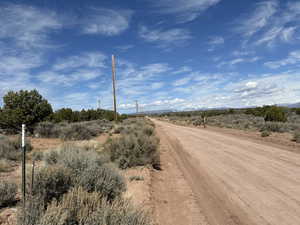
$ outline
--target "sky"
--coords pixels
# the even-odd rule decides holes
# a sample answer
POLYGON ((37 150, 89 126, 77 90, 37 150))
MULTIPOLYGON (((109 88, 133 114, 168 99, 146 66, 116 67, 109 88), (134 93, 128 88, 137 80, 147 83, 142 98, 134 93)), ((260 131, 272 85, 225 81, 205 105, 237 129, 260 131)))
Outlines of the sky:
POLYGON ((111 57, 113 53, 116 58, 117 107, 119 112, 128 113, 135 111, 135 99, 139 102, 140 111, 169 109, 180 110, 206 108, 259 106, 269 104, 293 103, 300 102, 300 0, 162 0, 158 1, 150 0, 50 0, 0 0, 0 98, 10 90, 17 91, 21 89, 37 89, 52 105, 54 109, 69 107, 76 110, 84 108, 96 108, 100 98, 100 108, 109 109, 113 107, 111 72, 111 57))

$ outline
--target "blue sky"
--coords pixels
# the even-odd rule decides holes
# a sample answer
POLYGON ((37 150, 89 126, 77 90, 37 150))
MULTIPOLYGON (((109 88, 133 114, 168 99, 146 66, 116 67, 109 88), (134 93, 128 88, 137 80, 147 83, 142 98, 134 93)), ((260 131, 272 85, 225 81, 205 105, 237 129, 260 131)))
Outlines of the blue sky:
POLYGON ((0 95, 3 96, 8 90, 31 89, 35 88, 50 101, 54 108, 69 107, 76 109, 97 107, 97 101, 100 97, 102 108, 112 109, 111 66, 111 55, 115 54, 117 61, 117 77, 118 111, 123 112, 133 112, 135 105, 134 100, 138 100, 142 110, 207 108, 214 107, 240 107, 257 105, 300 102, 300 0, 268 0, 264 1, 246 0, 241 1, 229 0, 133 0, 129 1, 117 0, 68 0, 64 1, 54 0, 2 0, 0 4, 0 95))

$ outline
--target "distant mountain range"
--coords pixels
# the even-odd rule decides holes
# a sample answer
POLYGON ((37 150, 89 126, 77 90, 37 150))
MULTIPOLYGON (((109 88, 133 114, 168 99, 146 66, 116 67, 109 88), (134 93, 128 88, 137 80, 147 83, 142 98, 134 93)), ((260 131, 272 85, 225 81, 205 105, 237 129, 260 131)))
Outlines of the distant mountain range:
POLYGON ((278 105, 282 106, 290 108, 300 108, 300 102, 296 103, 290 104, 280 104, 278 105))

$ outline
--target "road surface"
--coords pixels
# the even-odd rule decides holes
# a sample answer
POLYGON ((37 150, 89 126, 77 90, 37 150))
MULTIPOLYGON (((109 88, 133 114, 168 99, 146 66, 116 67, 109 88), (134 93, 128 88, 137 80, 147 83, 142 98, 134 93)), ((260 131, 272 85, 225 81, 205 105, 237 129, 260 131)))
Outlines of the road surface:
POLYGON ((154 212, 158 224, 186 225, 190 224, 229 225, 241 224, 274 225, 300 225, 300 154, 291 152, 234 136, 210 130, 179 126, 152 119, 156 125, 158 134, 160 136, 163 150, 162 155, 163 171, 153 175, 153 198, 156 202, 154 212))

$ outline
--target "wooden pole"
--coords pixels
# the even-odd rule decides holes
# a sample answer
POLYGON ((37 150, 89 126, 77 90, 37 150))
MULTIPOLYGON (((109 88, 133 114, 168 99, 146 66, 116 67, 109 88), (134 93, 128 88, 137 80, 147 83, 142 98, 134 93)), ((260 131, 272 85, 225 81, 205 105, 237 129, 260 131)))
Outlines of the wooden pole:
POLYGON ((116 77, 115 62, 115 58, 113 54, 112 57, 112 74, 113 90, 113 100, 114 108, 115 122, 117 122, 117 115, 116 100, 116 90, 115 81, 116 77))
POLYGON ((21 144, 22 152, 22 199, 23 209, 25 212, 26 200, 26 152, 25 135, 25 124, 22 124, 22 146, 21 144))
POLYGON ((138 101, 136 99, 136 114, 138 114, 139 110, 138 101))

